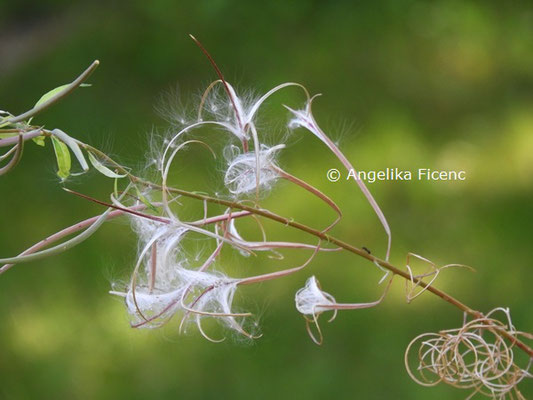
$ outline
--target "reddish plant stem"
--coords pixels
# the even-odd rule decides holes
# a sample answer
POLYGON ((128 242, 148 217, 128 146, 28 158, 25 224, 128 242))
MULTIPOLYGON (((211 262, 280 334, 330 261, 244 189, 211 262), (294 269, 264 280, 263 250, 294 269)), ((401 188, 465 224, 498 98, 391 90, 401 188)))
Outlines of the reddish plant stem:
MULTIPOLYGON (((412 278, 409 273, 373 255, 362 249, 349 244, 328 234, 303 224, 291 220, 266 210, 245 205, 227 200, 189 192, 175 188, 167 188, 168 191, 187 197, 246 211, 278 222, 307 233, 342 248, 386 269, 394 274, 417 284, 464 312, 475 318, 484 318, 481 312, 471 308, 452 296, 417 278, 412 278)), ((533 358, 533 349, 504 329, 493 327, 498 333, 510 341, 533 358)), ((160 189, 159 185, 151 183, 130 175, 131 179, 139 183, 155 188, 160 189)))
MULTIPOLYGON (((263 209, 256 208, 231 201, 174 188, 166 187, 167 191, 187 197, 244 211, 276 221, 285 225, 302 231, 328 242, 336 245, 344 249, 388 270, 393 273, 422 287, 452 305, 464 312, 477 319, 485 317, 481 312, 471 308, 452 296, 417 278, 413 278, 409 273, 399 268, 384 260, 377 258, 365 250, 351 245, 326 233, 263 209)), ((89 148, 98 153, 105 159, 115 165, 119 172, 126 174, 133 183, 137 183, 160 190, 162 190, 162 186, 145 180, 132 174, 127 170, 104 153, 84 143, 84 147, 89 148)), ((533 358, 533 349, 504 329, 494 327, 500 334, 533 358)))
MULTIPOLYGON (((97 215, 97 216, 89 218, 66 228, 38 242, 21 253, 20 252, 19 256, 31 254, 65 237, 73 234, 95 223, 102 215, 97 215)), ((107 217, 107 220, 120 216, 126 213, 128 211, 120 210, 110 211, 107 217)), ((16 264, 4 264, 0 269, 0 275, 15 265, 16 264)), ((143 203, 142 205, 131 207, 132 210, 141 210, 147 207, 143 203)))

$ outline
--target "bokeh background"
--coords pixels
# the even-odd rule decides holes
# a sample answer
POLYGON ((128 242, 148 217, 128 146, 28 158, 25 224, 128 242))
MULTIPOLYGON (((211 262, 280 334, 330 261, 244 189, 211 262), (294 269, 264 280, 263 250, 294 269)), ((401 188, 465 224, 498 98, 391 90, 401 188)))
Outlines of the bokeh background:
MULTIPOLYGON (((92 2, 5 0, 0 3, 0 108, 19 114, 32 106, 43 93, 72 79, 96 58, 102 64, 90 79, 93 87, 79 90, 34 121, 50 128, 57 127, 108 152, 143 175, 151 135, 162 133, 169 123, 155 111, 163 104, 195 103, 202 88, 217 76, 187 34, 194 33, 211 52, 229 80, 242 90, 260 93, 281 82, 296 81, 323 95, 314 106, 316 117, 359 169, 405 168, 466 169, 466 182, 380 182, 369 186, 387 216, 393 233, 392 263, 403 266, 408 250, 422 255, 439 264, 464 263, 478 271, 447 270, 435 284, 483 312, 498 306, 510 307, 518 329, 533 331, 531 306, 533 206, 533 10, 530 2, 472 1, 229 1, 96 1, 92 2)), ((409 305, 404 300, 403 282, 396 281, 388 298, 379 308, 341 313, 333 324, 323 323, 325 343, 319 348, 307 336, 303 320, 294 307, 294 293, 312 273, 318 276, 324 288, 340 301, 366 302, 378 298, 380 272, 367 262, 347 253, 319 255, 309 268, 292 277, 243 290, 237 302, 258 316, 264 336, 251 344, 231 335, 222 345, 208 342, 193 329, 180 337, 177 319, 161 330, 131 330, 122 301, 107 294, 111 284, 127 280, 135 260, 137 245, 127 219, 107 223, 93 238, 61 256, 17 266, 0 277, 0 399, 62 398, 101 399, 181 398, 185 399, 258 398, 462 399, 468 394, 448 387, 424 388, 409 380, 403 365, 403 352, 411 339, 422 332, 459 327, 462 313, 428 293, 409 305)), ((50 143, 44 149, 30 143, 18 168, 0 180, 0 256, 11 256, 55 231, 102 211, 100 207, 63 192, 55 173, 55 162, 50 143)), ((328 183, 325 171, 340 165, 315 138, 301 130, 288 137, 284 125, 289 119, 281 103, 297 106, 303 101, 297 90, 271 98, 259 123, 269 144, 285 138, 289 147, 281 159, 282 166, 328 193, 344 209, 345 219, 333 234, 383 255, 385 238, 378 222, 353 182, 328 183)), ((280 183, 264 204, 301 222, 323 226, 333 214, 300 190, 280 183)), ((175 183, 189 189, 219 191, 223 162, 213 163, 201 150, 189 151, 175 167, 175 183)), ((307 254, 288 251, 282 263, 263 258, 242 259, 228 252, 225 259, 239 274, 271 270, 300 263, 307 254)), ((69 181, 67 186, 106 200, 113 184, 109 180, 92 172, 69 181)), ((285 228, 268 225, 273 238, 311 239, 285 228)), ((521 385, 527 398, 533 394, 531 382, 521 385)), ((211 325, 214 336, 224 333, 211 325)))

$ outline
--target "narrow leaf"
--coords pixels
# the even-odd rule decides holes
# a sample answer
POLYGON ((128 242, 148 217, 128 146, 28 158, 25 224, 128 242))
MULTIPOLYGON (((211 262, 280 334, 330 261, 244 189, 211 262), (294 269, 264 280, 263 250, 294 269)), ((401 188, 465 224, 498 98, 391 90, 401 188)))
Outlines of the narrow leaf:
POLYGON ((55 129, 51 132, 61 141, 65 143, 71 149, 81 166, 84 172, 88 171, 89 167, 84 157, 79 145, 77 141, 59 129, 55 129))
POLYGON ((71 160, 70 153, 66 144, 65 144, 54 136, 51 136, 53 146, 57 161, 58 168, 57 175, 64 181, 70 174, 71 164, 71 160))
POLYGON ((137 187, 135 187, 137 196, 141 202, 153 211, 157 212, 157 208, 149 202, 149 201, 140 191, 137 187))
MULTIPOLYGON (((34 107, 35 108, 66 88, 71 84, 66 84, 55 88, 51 90, 42 96, 37 102, 34 107)), ((89 84, 81 84, 80 87, 87 87, 92 86, 89 84)))
POLYGON ((101 162, 96 159, 92 153, 88 152, 88 156, 91 163, 94 167, 96 169, 101 173, 106 176, 112 178, 122 178, 126 176, 125 174, 123 175, 118 174, 112 171, 101 163, 101 162))
MULTIPOLYGON (((35 108, 42 104, 57 94, 64 90, 68 87, 70 86, 70 84, 66 84, 55 88, 44 94, 37 102, 34 106, 33 108, 35 108)), ((91 86, 90 84, 81 84, 80 87, 86 87, 91 86)), ((28 122, 30 123, 32 119, 31 117, 28 122)))

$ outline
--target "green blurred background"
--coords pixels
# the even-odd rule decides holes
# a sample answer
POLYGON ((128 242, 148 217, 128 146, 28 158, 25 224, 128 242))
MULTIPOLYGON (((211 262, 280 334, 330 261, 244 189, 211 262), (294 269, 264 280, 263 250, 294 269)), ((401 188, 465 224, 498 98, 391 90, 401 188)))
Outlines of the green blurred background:
MULTIPOLYGON (((261 93, 281 82, 296 81, 323 95, 313 107, 317 118, 359 169, 405 168, 466 169, 466 182, 380 182, 369 186, 387 216, 393 232, 392 263, 402 266, 409 250, 441 263, 464 263, 478 271, 448 270, 435 283, 471 306, 486 311, 498 306, 510 306, 517 328, 532 332, 531 279, 533 212, 533 10, 530 2, 425 1, 164 1, 0 1, 0 108, 16 113, 24 112, 45 92, 72 79, 96 58, 102 61, 88 89, 81 89, 34 121, 57 128, 107 151, 143 175, 150 134, 168 126, 155 110, 164 94, 178 91, 184 104, 195 102, 204 87, 217 76, 187 34, 194 33, 212 53, 228 79, 241 89, 261 93)), ((379 308, 341 313, 333 324, 322 323, 326 342, 319 348, 307 337, 303 320, 294 307, 294 293, 312 273, 317 275, 323 287, 340 301, 366 302, 378 298, 380 273, 367 262, 345 253, 319 255, 308 269, 286 279, 243 290, 237 303, 258 316, 264 336, 251 344, 231 336, 222 344, 209 343, 195 331, 179 336, 177 319, 161 330, 131 330, 122 301, 107 294, 112 282, 124 282, 132 271, 137 243, 126 219, 110 222, 88 241, 61 256, 17 266, 0 277, 0 399, 60 398, 99 399, 184 398, 256 398, 461 399, 468 394, 448 387, 424 388, 409 380, 403 365, 403 353, 410 340, 422 332, 459 327, 462 313, 429 293, 406 305, 402 283, 398 279, 386 301, 379 308)), ((56 177, 52 148, 28 145, 19 168, 0 179, 0 256, 12 256, 55 231, 101 211, 101 207, 64 193, 56 177)), ((386 236, 353 182, 328 183, 324 173, 339 164, 313 136, 297 130, 288 140, 289 147, 281 159, 282 167, 322 189, 343 207, 345 219, 333 234, 383 255, 386 236)), ((280 213, 319 227, 329 222, 332 213, 298 189, 280 183, 264 203, 280 213)), ((222 164, 213 164, 203 151, 190 151, 175 167, 175 183, 189 189, 221 189, 222 164)), ((280 104, 301 105, 302 95, 290 90, 270 100, 260 121, 270 144, 286 136, 287 114, 280 104)), ((224 255, 241 274, 290 266, 305 259, 305 253, 287 252, 284 262, 224 255)), ((93 173, 70 180, 69 187, 106 200, 113 183, 93 173)), ((271 225, 271 237, 310 240, 306 236, 271 225)), ((527 398, 533 393, 531 381, 521 385, 527 398)))

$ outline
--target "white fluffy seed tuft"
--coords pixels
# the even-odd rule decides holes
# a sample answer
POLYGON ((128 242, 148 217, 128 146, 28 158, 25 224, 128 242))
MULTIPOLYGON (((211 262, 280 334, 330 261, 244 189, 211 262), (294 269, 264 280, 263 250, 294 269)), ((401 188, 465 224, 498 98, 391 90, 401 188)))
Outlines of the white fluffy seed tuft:
POLYGON ((304 315, 315 316, 325 311, 331 310, 331 306, 337 305, 333 296, 328 293, 321 290, 318 282, 315 276, 312 276, 308 278, 304 287, 298 290, 295 296, 295 301, 297 310, 304 315))
POLYGON ((276 154, 286 146, 280 143, 280 145, 269 147, 265 145, 261 145, 261 149, 258 154, 254 151, 239 154, 236 147, 232 146, 229 152, 238 153, 228 160, 228 167, 225 174, 224 181, 225 185, 231 193, 236 195, 249 193, 254 191, 259 187, 263 189, 269 189, 279 176, 275 168, 276 164, 276 154))

